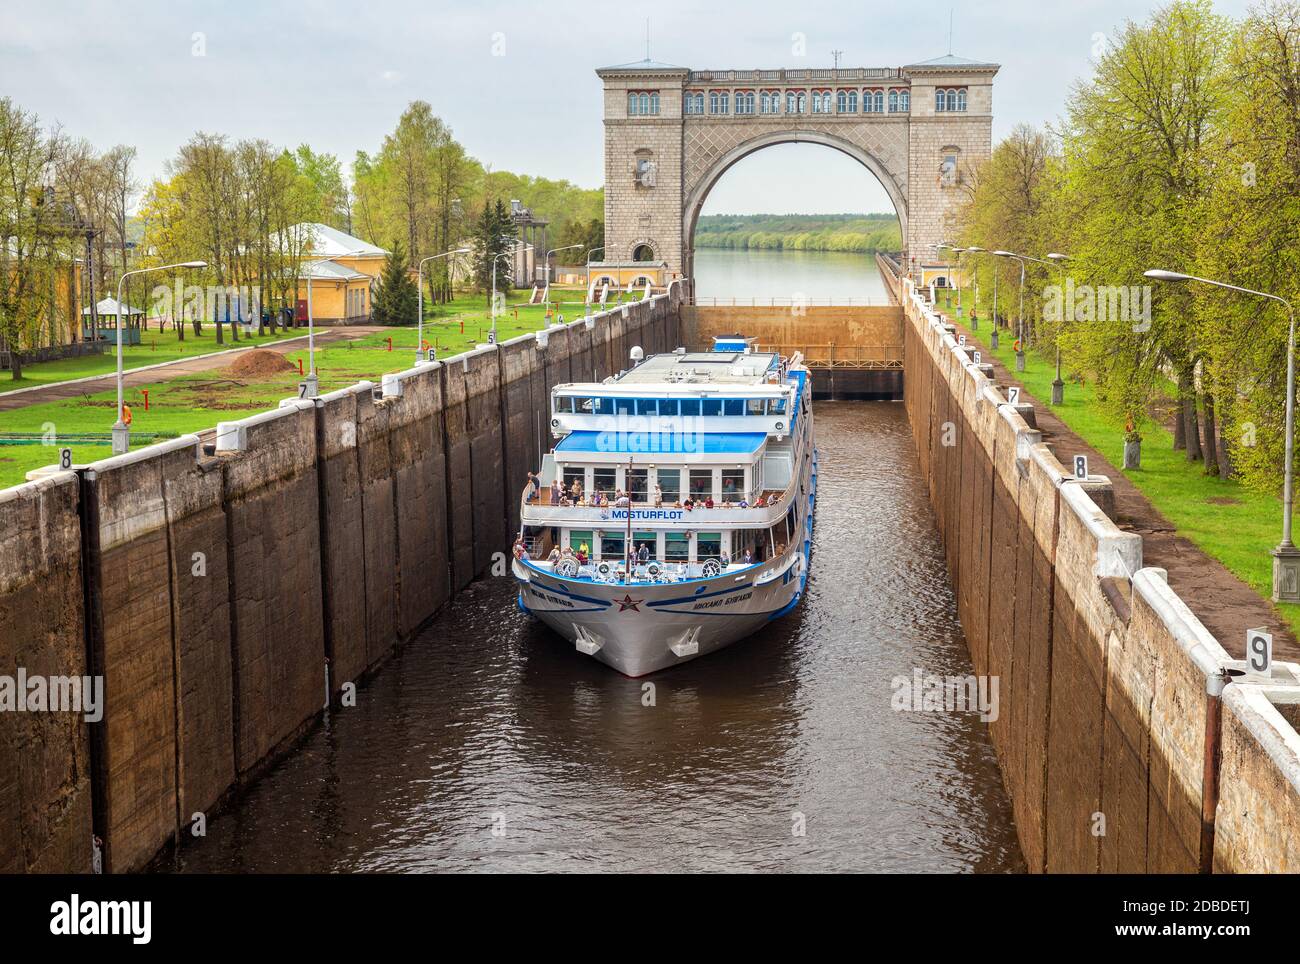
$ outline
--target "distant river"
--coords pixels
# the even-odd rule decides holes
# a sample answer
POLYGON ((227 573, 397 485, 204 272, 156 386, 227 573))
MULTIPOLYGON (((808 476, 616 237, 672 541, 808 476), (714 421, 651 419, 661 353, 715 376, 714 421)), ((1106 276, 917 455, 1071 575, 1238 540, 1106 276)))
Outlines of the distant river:
POLYGON ((887 295, 873 255, 848 253, 717 249, 697 248, 695 252, 696 295, 707 305, 709 298, 766 301, 775 298, 785 303, 798 296, 806 297, 811 303, 842 302, 852 299, 856 303, 887 304, 887 295))

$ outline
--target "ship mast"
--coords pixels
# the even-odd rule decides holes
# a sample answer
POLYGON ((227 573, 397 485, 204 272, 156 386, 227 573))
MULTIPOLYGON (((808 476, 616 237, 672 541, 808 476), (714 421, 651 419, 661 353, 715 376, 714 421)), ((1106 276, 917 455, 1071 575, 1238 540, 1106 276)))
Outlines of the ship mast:
POLYGON ((631 582, 632 572, 632 561, 634 554, 632 543, 632 515, 631 478, 633 467, 633 457, 629 455, 625 481, 625 495, 627 499, 627 520, 625 546, 625 560, 627 576, 627 580, 631 582))

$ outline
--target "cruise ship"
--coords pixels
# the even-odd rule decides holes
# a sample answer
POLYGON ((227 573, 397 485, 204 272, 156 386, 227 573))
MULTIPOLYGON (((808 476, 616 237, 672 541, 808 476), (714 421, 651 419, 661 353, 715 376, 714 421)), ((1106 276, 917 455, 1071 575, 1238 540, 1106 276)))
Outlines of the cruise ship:
POLYGON ((809 372, 798 353, 790 358, 758 350, 754 339, 738 336, 715 339, 711 352, 677 351, 645 357, 639 348, 632 349, 629 369, 602 382, 560 384, 551 391, 549 421, 556 444, 522 494, 520 531, 512 563, 520 609, 544 622, 584 653, 633 678, 721 649, 794 610, 803 597, 809 570, 817 474, 809 372))

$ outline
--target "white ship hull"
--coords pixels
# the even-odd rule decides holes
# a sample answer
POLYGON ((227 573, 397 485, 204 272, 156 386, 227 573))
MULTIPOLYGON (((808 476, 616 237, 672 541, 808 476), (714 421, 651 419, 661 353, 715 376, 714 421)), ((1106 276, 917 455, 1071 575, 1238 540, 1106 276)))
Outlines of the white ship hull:
POLYGON ((630 583, 598 583, 560 578, 537 564, 514 562, 514 573, 520 584, 519 607, 538 618, 583 651, 629 677, 639 677, 718 650, 749 635, 793 609, 801 599, 809 570, 806 544, 778 561, 742 567, 731 566, 719 576, 665 584, 630 583))

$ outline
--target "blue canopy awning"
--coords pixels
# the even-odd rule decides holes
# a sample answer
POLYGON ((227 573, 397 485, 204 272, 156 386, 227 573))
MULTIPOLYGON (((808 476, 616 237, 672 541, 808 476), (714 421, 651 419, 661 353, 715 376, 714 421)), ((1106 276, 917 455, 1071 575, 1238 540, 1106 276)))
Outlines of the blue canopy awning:
POLYGON ((574 431, 561 440, 555 450, 557 455, 608 454, 655 454, 752 455, 762 446, 767 437, 766 433, 759 433, 621 432, 574 431))

